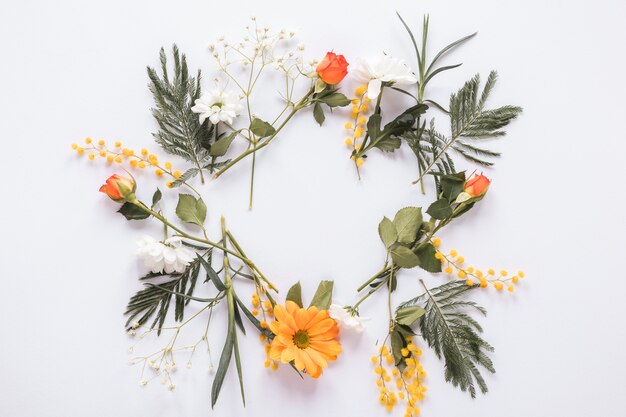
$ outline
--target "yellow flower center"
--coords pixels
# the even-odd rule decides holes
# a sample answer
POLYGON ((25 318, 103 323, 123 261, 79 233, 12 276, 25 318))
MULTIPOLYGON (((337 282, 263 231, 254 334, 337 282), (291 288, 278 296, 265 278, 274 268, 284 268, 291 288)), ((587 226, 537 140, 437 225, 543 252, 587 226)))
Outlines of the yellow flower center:
POLYGON ((310 340, 309 336, 307 332, 303 330, 299 330, 294 334, 293 339, 293 341, 296 346, 300 349, 305 349, 309 346, 310 342, 310 340))

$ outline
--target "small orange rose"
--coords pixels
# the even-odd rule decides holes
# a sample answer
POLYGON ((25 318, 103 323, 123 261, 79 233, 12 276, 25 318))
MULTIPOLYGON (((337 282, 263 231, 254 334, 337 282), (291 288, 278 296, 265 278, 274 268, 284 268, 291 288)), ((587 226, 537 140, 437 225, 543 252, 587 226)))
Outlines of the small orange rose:
POLYGON ((348 63, 343 55, 338 55, 332 52, 328 52, 322 61, 316 66, 316 71, 321 79, 326 83, 332 85, 337 84, 342 81, 347 74, 348 63))
POLYGON ((127 200, 133 196, 136 189, 136 184, 134 180, 114 174, 106 180, 106 183, 100 187, 99 191, 104 193, 113 200, 117 202, 122 202, 127 200))
POLYGON ((465 184, 464 191, 472 197, 475 197, 483 195, 487 192, 491 181, 485 176, 481 174, 474 174, 465 184))

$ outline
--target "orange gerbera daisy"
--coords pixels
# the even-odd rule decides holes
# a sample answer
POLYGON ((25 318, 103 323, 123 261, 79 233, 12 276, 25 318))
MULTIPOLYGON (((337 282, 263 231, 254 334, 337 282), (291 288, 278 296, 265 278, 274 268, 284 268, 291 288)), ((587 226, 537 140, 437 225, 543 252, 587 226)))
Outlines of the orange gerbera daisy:
POLYGON ((328 366, 328 361, 333 361, 337 359, 337 355, 341 352, 341 347, 336 338, 339 332, 338 326, 334 319, 330 318, 328 310, 319 310, 315 307, 302 308, 292 301, 287 301, 284 307, 277 304, 274 308, 275 321, 270 324, 270 328, 275 336, 272 342, 269 354, 270 359, 285 363, 294 362, 295 367, 301 371, 305 370, 307 374, 314 378, 318 378, 322 373, 322 369, 328 366))

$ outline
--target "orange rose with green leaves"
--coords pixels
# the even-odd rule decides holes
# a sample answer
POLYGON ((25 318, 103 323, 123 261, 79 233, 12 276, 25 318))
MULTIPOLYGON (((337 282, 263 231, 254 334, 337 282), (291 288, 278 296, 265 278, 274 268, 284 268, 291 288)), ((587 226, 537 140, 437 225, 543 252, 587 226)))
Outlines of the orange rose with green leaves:
POLYGON ((117 202, 121 202, 134 200, 135 196, 134 195, 136 188, 136 182, 131 178, 124 177, 114 174, 106 180, 106 183, 100 187, 99 191, 105 193, 108 197, 117 202))
POLYGON ((316 66, 316 71, 322 81, 328 84, 334 85, 342 81, 347 74, 348 63, 343 55, 338 55, 333 52, 328 52, 321 62, 316 66))

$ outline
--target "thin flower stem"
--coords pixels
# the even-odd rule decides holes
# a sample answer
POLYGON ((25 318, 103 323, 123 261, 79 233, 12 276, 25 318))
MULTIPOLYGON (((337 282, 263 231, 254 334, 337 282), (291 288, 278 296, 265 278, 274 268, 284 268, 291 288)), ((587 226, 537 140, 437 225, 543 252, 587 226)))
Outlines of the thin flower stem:
POLYGON ((279 126, 272 135, 271 135, 260 144, 258 146, 255 143, 253 147, 245 151, 213 175, 213 178, 217 178, 231 168, 240 161, 250 155, 270 144, 273 139, 277 136, 291 118, 300 110, 304 108, 309 104, 308 100, 314 91, 312 88, 300 101, 287 116, 283 122, 279 126))

